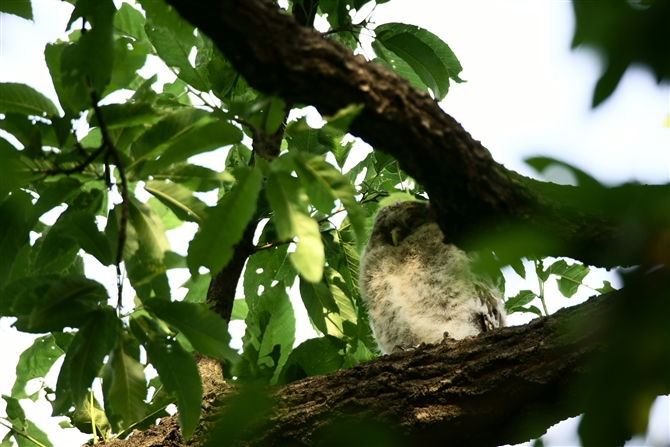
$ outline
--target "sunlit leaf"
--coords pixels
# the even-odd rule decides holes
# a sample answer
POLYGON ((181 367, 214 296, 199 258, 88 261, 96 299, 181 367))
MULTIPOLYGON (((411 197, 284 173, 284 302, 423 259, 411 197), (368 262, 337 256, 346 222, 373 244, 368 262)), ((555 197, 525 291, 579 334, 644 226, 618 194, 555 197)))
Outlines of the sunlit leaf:
POLYGON ((208 209, 207 205, 199 199, 193 196, 192 192, 186 188, 177 184, 153 180, 147 182, 144 187, 146 191, 153 195, 165 205, 172 210, 179 219, 186 221, 192 221, 201 223, 207 217, 208 209))
POLYGON ((256 211, 257 198, 261 188, 262 178, 260 171, 255 169, 240 167, 233 173, 237 181, 233 188, 223 196, 217 205, 213 208, 190 244, 187 261, 192 274, 202 265, 206 267, 213 273, 218 272, 229 261, 233 254, 233 248, 242 237, 244 230, 256 211), (211 250, 214 245, 217 250, 211 250))
POLYGON ((137 233, 140 246, 144 247, 147 253, 155 259, 159 261, 163 259, 165 251, 170 249, 169 243, 165 235, 165 229, 162 222, 156 213, 148 206, 140 202, 134 198, 130 198, 128 205, 130 220, 137 233))
POLYGON ((533 301, 537 296, 535 293, 529 290, 522 290, 515 296, 508 299, 505 303, 505 311, 509 314, 516 312, 522 311, 523 306, 533 301))
POLYGON ((307 281, 317 282, 322 278, 324 259, 323 247, 317 223, 307 213, 304 190, 301 188, 300 181, 286 173, 282 172, 277 173, 273 172, 268 179, 267 196, 275 212, 276 226, 280 239, 298 238, 296 251, 291 254, 291 260, 296 269, 307 281))

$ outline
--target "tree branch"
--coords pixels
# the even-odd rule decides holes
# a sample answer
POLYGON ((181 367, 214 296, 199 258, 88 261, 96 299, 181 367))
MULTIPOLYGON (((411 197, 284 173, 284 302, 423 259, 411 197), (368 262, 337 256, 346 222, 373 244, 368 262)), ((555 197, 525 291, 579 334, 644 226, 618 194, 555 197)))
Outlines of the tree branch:
MULTIPOLYGON (((591 404, 584 389, 594 387, 589 380, 598 379, 603 358, 617 351, 610 346, 613 335, 620 331, 619 317, 628 318, 630 314, 628 292, 621 290, 593 298, 580 305, 563 309, 548 317, 537 318, 526 325, 502 328, 458 341, 448 340, 438 345, 423 345, 416 349, 387 355, 332 374, 307 378, 272 390, 275 404, 266 412, 271 416, 249 426, 245 432, 247 445, 322 445, 326 440, 322 436, 343 424, 355 435, 368 427, 380 425, 397 431, 397 445, 443 446, 448 439, 448 445, 475 446, 513 444, 540 437, 549 426, 581 413, 591 404)), ((644 297, 651 309, 668 308, 666 295, 670 288, 667 275, 651 274, 644 279, 651 292, 644 297)), ((152 445, 148 439, 164 437, 166 428, 178 432, 178 425, 174 416, 161 422, 158 428, 135 434, 128 445, 152 445)), ((235 390, 228 385, 219 387, 218 405, 207 401, 206 406, 227 409, 235 390)), ((662 317, 649 322, 656 335, 670 335, 662 317)), ((656 390, 659 395, 670 393, 670 381, 666 380, 656 390)), ((205 412, 203 421, 212 422, 214 414, 205 412)), ((230 438, 226 438, 226 445, 235 445, 230 438)), ((192 442, 198 445, 204 440, 195 438, 192 442)), ((667 358, 661 366, 667 372, 667 358)), ((166 439, 174 439, 174 432, 166 439)))
POLYGON ((535 255, 569 256, 589 264, 606 267, 641 264, 654 245, 659 232, 668 226, 668 212, 654 214, 653 210, 668 209, 669 187, 627 186, 613 189, 562 186, 538 182, 509 171, 493 160, 489 152, 424 92, 411 88, 409 83, 378 65, 366 62, 361 56, 353 56, 348 49, 298 24, 290 15, 283 13, 275 3, 258 0, 199 1, 187 0, 167 0, 181 15, 211 37, 216 44, 251 85, 265 93, 277 93, 288 101, 312 104, 323 114, 330 115, 351 104, 362 103, 365 107, 349 130, 378 149, 394 155, 407 173, 425 187, 437 212, 439 223, 447 239, 466 249, 488 247, 501 252, 506 250, 510 256, 535 255), (639 244, 631 248, 631 231, 640 234, 639 244), (478 237, 483 234, 493 234, 486 241, 478 237), (521 230, 525 237, 517 237, 521 230))

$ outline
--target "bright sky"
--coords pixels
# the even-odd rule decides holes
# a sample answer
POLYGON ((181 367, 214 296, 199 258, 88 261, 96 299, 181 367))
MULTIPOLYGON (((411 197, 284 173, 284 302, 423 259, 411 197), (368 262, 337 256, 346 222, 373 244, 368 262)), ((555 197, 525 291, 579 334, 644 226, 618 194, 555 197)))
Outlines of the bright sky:
MULTIPOLYGON (((500 1, 394 0, 376 8, 373 17, 375 23, 401 22, 421 26, 440 36, 456 54, 464 68, 461 76, 467 83, 453 85, 442 107, 489 149, 497 161, 525 175, 537 176, 522 162, 524 158, 537 155, 549 156, 570 163, 608 184, 636 181, 643 183, 667 183, 670 179, 670 130, 662 125, 670 111, 670 92, 667 85, 658 87, 650 73, 639 68, 629 69, 612 97, 593 112, 590 108, 592 90, 600 74, 600 64, 594 53, 582 49, 571 52, 570 44, 574 23, 570 1, 500 1)), ((62 36, 72 8, 69 4, 55 0, 33 1, 35 23, 4 14, 0 16, 0 82, 24 82, 58 102, 43 57, 44 45, 62 36)), ((34 337, 14 331, 8 318, 0 320, 0 344, 2 360, 0 367, 0 392, 8 395, 14 380, 14 369, 20 352, 31 344, 34 337)), ((57 424, 58 420, 49 418, 51 406, 21 401, 28 416, 49 434, 56 447, 82 444, 89 437, 74 430, 63 430, 57 424)), ((649 437, 631 441, 626 445, 670 445, 669 400, 666 396, 655 401, 649 437)), ((567 446, 580 445, 576 434, 577 418, 554 426, 544 438, 545 445, 567 446)), ((561 297, 551 279, 548 305, 550 312, 583 301, 593 293, 584 288, 570 300, 561 297)), ((511 273, 507 276, 509 297, 521 289, 536 289, 536 278, 530 274, 527 282, 511 273)), ((596 270, 587 277, 586 283, 599 288, 607 278, 617 287, 618 278, 611 273, 596 270)), ((299 321, 298 342, 313 336, 305 312, 295 303, 299 321)), ((192 230, 181 236, 171 235, 173 250, 184 253, 192 230)), ((174 289, 186 279, 184 272, 175 272, 171 281, 174 289)), ((113 282, 113 275, 103 271, 94 274, 97 280, 113 282)), ((510 317, 511 324, 524 324, 530 317, 510 317)), ((353 19, 357 24, 371 9, 367 7, 353 19)), ((551 180, 565 179, 565 172, 554 171, 551 180)), ((54 387, 57 375, 54 371, 47 381, 54 387)), ((212 163, 221 168, 224 163, 218 158, 212 163)), ((238 325, 230 331, 238 334, 243 328, 238 325)), ((4 414, 4 401, 0 402, 0 414, 4 414)), ((366 56, 375 56, 368 47, 366 56)))

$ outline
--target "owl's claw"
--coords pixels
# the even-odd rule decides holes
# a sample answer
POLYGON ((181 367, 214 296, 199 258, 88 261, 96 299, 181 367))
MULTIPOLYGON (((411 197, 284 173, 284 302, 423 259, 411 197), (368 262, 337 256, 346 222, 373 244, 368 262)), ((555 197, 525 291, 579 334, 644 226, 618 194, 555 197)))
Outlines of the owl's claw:
POLYGON ((398 352, 412 350, 416 349, 419 345, 415 344, 410 344, 406 345, 395 345, 392 352, 398 352))

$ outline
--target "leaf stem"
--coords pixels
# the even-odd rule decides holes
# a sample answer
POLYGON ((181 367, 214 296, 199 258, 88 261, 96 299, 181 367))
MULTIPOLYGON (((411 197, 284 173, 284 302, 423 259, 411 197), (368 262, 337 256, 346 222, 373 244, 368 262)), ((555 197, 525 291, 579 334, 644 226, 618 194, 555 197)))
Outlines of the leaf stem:
POLYGON ((36 439, 31 436, 27 433, 22 433, 24 432, 17 430, 13 425, 8 425, 0 421, 0 425, 1 425, 7 428, 12 432, 21 436, 22 436, 27 439, 34 443, 39 447, 48 447, 44 444, 43 444, 36 439))
POLYGON ((535 267, 536 271, 536 275, 538 279, 539 290, 539 294, 538 297, 540 298, 545 315, 546 316, 548 315, 548 311, 546 306, 544 294, 544 281, 541 279, 539 274, 537 274, 538 268, 538 261, 534 260, 535 267))

